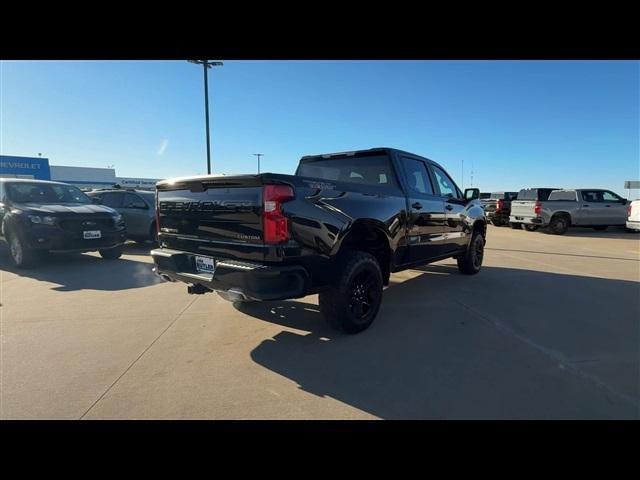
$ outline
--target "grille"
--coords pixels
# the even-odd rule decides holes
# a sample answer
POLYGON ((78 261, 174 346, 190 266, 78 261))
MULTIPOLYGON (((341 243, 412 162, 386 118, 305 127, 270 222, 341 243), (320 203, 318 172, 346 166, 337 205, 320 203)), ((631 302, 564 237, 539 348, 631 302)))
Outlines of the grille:
POLYGON ((110 230, 114 228, 114 221, 110 218, 104 218, 100 219, 66 219, 60 221, 60 225, 63 230, 73 232, 78 232, 86 230, 110 230))

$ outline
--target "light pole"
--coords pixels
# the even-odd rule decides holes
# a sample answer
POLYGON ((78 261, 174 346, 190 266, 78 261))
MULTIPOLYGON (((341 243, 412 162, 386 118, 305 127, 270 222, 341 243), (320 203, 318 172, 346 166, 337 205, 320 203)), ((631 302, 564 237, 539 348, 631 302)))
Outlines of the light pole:
POLYGON ((207 173, 211 175, 210 141, 209 126, 209 112, 208 89, 208 69, 214 66, 222 66, 223 62, 219 61, 197 60, 189 60, 190 63, 199 64, 203 65, 204 75, 205 106, 206 135, 207 157, 207 173))
POLYGON ((257 156, 257 160, 258 160, 257 165, 258 169, 257 167, 258 175, 260 172, 260 157, 265 155, 261 153, 255 153, 252 155, 257 156))

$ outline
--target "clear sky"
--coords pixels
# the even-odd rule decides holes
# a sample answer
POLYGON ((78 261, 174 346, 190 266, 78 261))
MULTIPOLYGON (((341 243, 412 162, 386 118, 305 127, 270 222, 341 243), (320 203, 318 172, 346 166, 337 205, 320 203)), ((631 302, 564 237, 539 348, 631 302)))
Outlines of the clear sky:
MULTIPOLYGON (((225 61, 225 65, 209 70, 213 172, 227 174, 256 172, 256 153, 263 153, 262 171, 293 173, 301 155, 386 146, 404 149, 433 159, 444 165, 459 185, 470 186, 473 166, 473 185, 484 191, 515 190, 530 186, 609 188, 625 196, 624 180, 640 180, 640 62, 632 61, 225 61)), ((48 157, 53 165, 106 167, 114 164, 118 176, 162 178, 206 172, 202 67, 183 61, 1 61, 0 71, 0 154, 48 157)))

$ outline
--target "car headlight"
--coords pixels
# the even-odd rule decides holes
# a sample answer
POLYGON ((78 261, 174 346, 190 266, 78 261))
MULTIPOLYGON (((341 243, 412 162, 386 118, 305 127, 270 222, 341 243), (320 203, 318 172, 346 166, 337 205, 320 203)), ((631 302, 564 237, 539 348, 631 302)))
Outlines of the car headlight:
POLYGON ((113 216, 114 223, 117 224, 124 223, 124 222, 123 218, 121 214, 117 214, 113 216))
POLYGON ((55 225, 56 219, 55 217, 47 216, 29 215, 29 218, 31 222, 35 224, 39 224, 50 225, 50 226, 55 225))

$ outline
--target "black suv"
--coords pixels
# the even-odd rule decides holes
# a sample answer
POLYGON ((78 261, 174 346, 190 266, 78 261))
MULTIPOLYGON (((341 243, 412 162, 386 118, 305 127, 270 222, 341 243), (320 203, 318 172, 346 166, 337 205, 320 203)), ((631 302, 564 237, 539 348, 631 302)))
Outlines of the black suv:
POLYGON ((46 252, 79 252, 99 251, 102 257, 115 260, 121 256, 126 238, 126 229, 122 216, 112 209, 101 205, 94 204, 91 199, 76 187, 65 183, 49 181, 6 178, 0 178, 0 238, 8 243, 11 260, 18 267, 28 268, 37 260, 38 254, 46 252))

